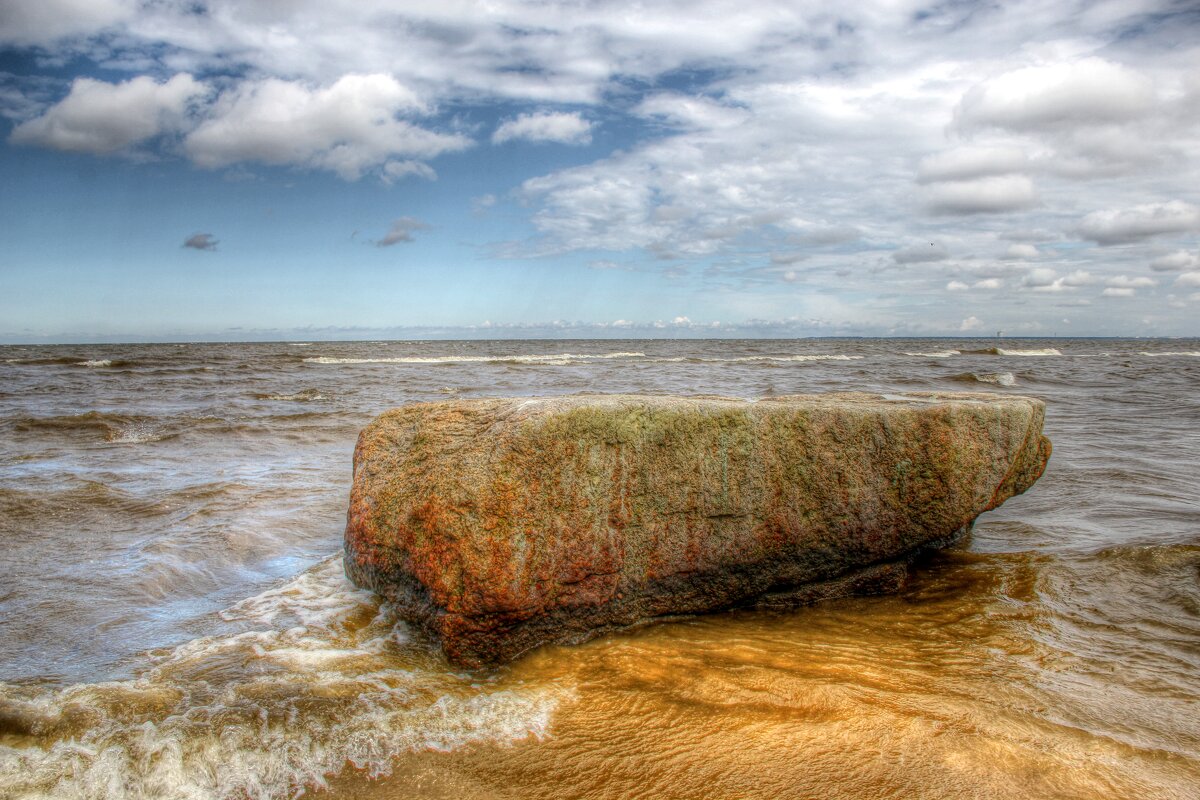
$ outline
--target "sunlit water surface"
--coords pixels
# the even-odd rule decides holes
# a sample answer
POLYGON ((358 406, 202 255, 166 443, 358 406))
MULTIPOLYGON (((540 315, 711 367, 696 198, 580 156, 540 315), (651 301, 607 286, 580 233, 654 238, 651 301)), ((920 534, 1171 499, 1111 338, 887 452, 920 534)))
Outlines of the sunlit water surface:
POLYGON ((305 793, 344 798, 735 798, 1196 798, 1200 780, 1200 342, 1193 340, 849 340, 678 342, 651 341, 417 342, 0 347, 0 798, 273 798, 305 793), (500 670, 457 671, 374 597, 351 586, 341 573, 340 550, 355 435, 376 413, 402 403, 458 397, 606 392, 717 393, 746 398, 832 390, 989 390, 1042 397, 1055 450, 1048 472, 1030 492, 981 517, 970 540, 921 564, 903 594, 843 600, 787 613, 741 612, 653 625, 572 647, 546 647, 500 670))

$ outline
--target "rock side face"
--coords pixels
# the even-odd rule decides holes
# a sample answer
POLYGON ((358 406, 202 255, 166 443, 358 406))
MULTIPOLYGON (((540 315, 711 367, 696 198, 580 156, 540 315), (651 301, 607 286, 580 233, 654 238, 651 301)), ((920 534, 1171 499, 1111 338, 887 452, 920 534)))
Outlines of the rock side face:
POLYGON ((1032 398, 979 394, 829 394, 778 397, 751 402, 726 398, 607 395, 453 401, 410 405, 384 413, 363 430, 357 443, 345 544, 345 571, 355 583, 394 600, 404 617, 440 641, 451 662, 468 667, 502 662, 544 642, 573 640, 658 617, 706 612, 746 605, 789 605, 841 594, 886 590, 903 577, 906 562, 920 550, 946 544, 967 530, 979 514, 1026 490, 1043 472, 1051 447, 1041 431, 1045 406, 1032 398))

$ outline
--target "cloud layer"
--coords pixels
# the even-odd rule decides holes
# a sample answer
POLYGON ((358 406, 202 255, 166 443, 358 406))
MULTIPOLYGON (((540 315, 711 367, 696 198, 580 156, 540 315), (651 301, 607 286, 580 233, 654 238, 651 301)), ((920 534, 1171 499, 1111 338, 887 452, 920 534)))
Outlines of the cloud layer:
MULTIPOLYGON (((313 171, 392 185, 391 192, 444 189, 450 158, 507 159, 524 142, 529 164, 505 189, 473 187, 461 202, 463 217, 518 220, 481 249, 500 259, 576 259, 591 275, 656 274, 665 283, 685 282, 714 306, 728 302, 745 318, 783 318, 796 303, 827 309, 837 324, 885 318, 895 331, 987 329, 998 313, 1035 333, 1071 301, 1072 315, 1103 321, 1117 302, 1131 321, 1183 318, 1196 301, 1169 277, 1193 275, 1200 264, 1200 165, 1200 21, 1178 2, 1158 1, 975 4, 877 0, 836 7, 816 2, 731 3, 726 0, 548 3, 531 0, 399 4, 385 0, 292 0, 287 3, 167 0, 144 5, 120 0, 9 0, 0 11, 0 42, 51 70, 69 63, 90 63, 92 72, 65 82, 31 74, 14 80, 3 110, 14 119, 10 144, 116 158, 185 159, 201 169, 313 171)), ((425 224, 402 216, 376 245, 410 242, 425 224)))

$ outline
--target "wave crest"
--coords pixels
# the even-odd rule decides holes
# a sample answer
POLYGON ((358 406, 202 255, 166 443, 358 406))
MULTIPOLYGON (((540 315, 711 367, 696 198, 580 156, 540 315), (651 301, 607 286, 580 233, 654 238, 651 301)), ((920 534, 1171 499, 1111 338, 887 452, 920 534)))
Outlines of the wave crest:
POLYGON ((925 352, 904 352, 905 355, 917 357, 938 358, 946 358, 958 355, 962 352, 956 349, 948 349, 948 350, 925 352))
POLYGON ((396 756, 418 749, 452 750, 472 743, 505 742, 547 735, 552 714, 563 693, 504 686, 486 676, 452 673, 431 648, 411 645, 390 610, 369 593, 353 588, 342 574, 341 559, 334 556, 284 585, 235 605, 221 616, 238 632, 199 639, 154 655, 154 665, 136 679, 56 688, 0 685, 0 731, 21 740, 19 747, 0 747, 0 782, 13 798, 163 798, 294 797, 350 765, 376 776, 387 775, 396 756))
POLYGON ((996 347, 994 351, 996 355, 1007 356, 1035 357, 1052 356, 1061 356, 1062 352, 1055 348, 1025 349, 1007 349, 996 347))
POLYGON ((967 372, 950 376, 948 379, 953 381, 975 383, 984 383, 1008 387, 1017 385, 1017 380, 1012 372, 981 372, 977 373, 971 372, 967 372))
POLYGON ((536 364, 561 365, 611 359, 628 359, 645 358, 645 352, 615 352, 602 354, 526 354, 495 356, 423 356, 367 358, 313 357, 302 359, 306 363, 330 365, 343 364, 366 364, 373 363, 418 364, 495 363, 536 364))

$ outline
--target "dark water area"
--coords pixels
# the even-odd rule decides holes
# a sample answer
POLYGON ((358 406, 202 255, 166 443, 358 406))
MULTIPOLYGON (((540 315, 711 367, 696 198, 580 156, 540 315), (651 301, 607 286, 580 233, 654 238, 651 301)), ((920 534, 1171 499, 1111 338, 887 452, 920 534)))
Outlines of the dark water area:
POLYGON ((219 798, 316 796, 397 798, 674 797, 1035 797, 1196 798, 1200 791, 1200 341, 1080 339, 536 341, 0 346, 0 798, 219 798), (1056 447, 1047 472, 1031 491, 980 517, 969 540, 924 562, 899 596, 840 600, 788 613, 742 612, 652 625, 573 647, 545 647, 501 670, 457 671, 376 598, 345 581, 339 559, 355 436, 374 415, 402 403, 453 398, 607 392, 719 394, 745 398, 830 391, 967 391, 1032 395, 1047 403, 1046 432, 1056 447))

